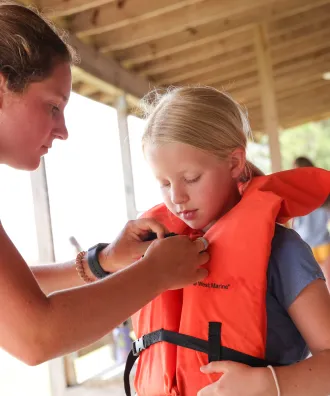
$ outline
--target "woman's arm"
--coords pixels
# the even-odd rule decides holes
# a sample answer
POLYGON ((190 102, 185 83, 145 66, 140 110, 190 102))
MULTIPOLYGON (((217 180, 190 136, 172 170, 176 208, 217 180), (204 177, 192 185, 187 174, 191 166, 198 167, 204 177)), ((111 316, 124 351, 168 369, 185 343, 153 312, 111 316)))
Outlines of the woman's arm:
MULTIPOLYGON (((109 272, 113 273, 124 268, 135 261, 145 253, 151 242, 143 242, 143 236, 149 231, 155 232, 159 238, 162 238, 167 230, 163 225, 152 219, 137 219, 139 220, 129 221, 115 240, 106 248, 99 253, 99 261, 103 269, 109 272)), ((51 264, 35 266, 30 267, 30 268, 40 287, 46 295, 52 292, 67 289, 85 284, 77 274, 75 260, 71 260, 66 263, 60 264, 51 264)), ((83 262, 84 269, 89 278, 96 279, 89 269, 85 256, 83 262)))
POLYGON ((81 348, 99 339, 160 293, 170 287, 178 288, 205 277, 207 272, 198 268, 208 260, 207 253, 198 254, 205 247, 201 241, 193 243, 186 237, 176 237, 155 241, 148 249, 144 258, 125 269, 105 279, 86 286, 79 287, 52 294, 46 297, 25 262, 0 225, 0 324, 0 346, 11 354, 29 364, 34 365, 81 348))

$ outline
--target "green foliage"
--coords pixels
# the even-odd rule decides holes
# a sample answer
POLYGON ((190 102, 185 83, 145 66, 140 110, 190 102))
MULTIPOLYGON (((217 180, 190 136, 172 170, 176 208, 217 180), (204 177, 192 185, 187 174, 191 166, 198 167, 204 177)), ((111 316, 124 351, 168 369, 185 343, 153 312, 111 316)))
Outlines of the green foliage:
MULTIPOLYGON (((296 127, 284 130, 280 132, 280 141, 283 169, 291 169, 295 158, 299 156, 304 156, 309 158, 316 166, 330 170, 330 119, 318 122, 313 122, 296 127)), ((249 159, 258 166, 266 173, 270 173, 270 160, 268 144, 268 136, 264 135, 258 139, 258 143, 250 143, 248 147, 249 159)))
POLYGON ((316 166, 330 170, 330 119, 327 120, 318 122, 313 122, 293 128, 285 130, 280 133, 280 140, 283 165, 283 169, 290 169, 295 158, 299 156, 307 156, 316 166))

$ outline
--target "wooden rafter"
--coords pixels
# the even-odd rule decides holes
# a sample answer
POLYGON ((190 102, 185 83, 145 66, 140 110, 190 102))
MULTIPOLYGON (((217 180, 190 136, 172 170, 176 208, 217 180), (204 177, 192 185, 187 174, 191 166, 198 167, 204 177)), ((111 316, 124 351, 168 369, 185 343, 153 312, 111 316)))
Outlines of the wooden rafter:
POLYGON ((200 26, 198 28, 192 27, 185 29, 180 32, 167 36, 158 40, 153 40, 147 43, 141 44, 128 49, 115 51, 114 56, 125 65, 128 67, 144 64, 144 67, 147 67, 157 60, 163 58, 162 63, 169 61, 175 60, 177 55, 180 55, 181 52, 191 50, 196 53, 202 46, 210 44, 216 41, 221 42, 225 47, 227 44, 226 39, 228 40, 236 34, 245 33, 249 36, 250 26, 245 26, 235 29, 235 32, 227 32, 227 34, 222 32, 218 33, 218 24, 216 20, 215 22, 200 26))
POLYGON ((184 0, 180 1, 176 0, 159 0, 151 2, 148 0, 136 0, 132 2, 123 3, 123 6, 119 7, 117 2, 106 5, 95 10, 91 10, 78 14, 71 19, 70 30, 79 37, 99 34, 126 27, 132 24, 144 22, 156 17, 163 15, 170 12, 175 12, 189 5, 192 5, 203 1, 205 0, 184 0))
MULTIPOLYGON (((319 75, 320 71, 319 66, 323 64, 325 69, 330 61, 330 49, 326 48, 303 56, 288 60, 283 61, 279 63, 274 63, 274 76, 277 78, 289 73, 294 73, 303 70, 309 71, 311 75, 315 72, 319 75)), ((256 65, 254 60, 236 63, 236 70, 234 70, 230 67, 219 69, 218 73, 208 78, 206 77, 203 78, 203 84, 208 85, 214 85, 219 86, 227 84, 234 84, 239 87, 243 82, 245 86, 256 83, 257 75, 256 65)), ((190 83, 197 83, 202 82, 199 80, 190 79, 190 83)))
MULTIPOLYGON (((220 46, 227 47, 233 40, 236 46, 239 41, 237 36, 243 37, 242 43, 243 47, 248 39, 252 43, 252 36, 250 26, 243 26, 240 31, 228 32, 227 37, 223 33, 218 31, 218 20, 214 22, 194 28, 190 28, 158 40, 154 40, 147 43, 114 53, 115 57, 126 66, 131 67, 137 65, 146 71, 151 67, 156 66, 155 61, 160 60, 159 64, 165 64, 175 62, 178 56, 189 56, 189 49, 193 53, 198 54, 203 47, 215 42, 220 42, 220 46)), ((281 19, 270 20, 268 27, 270 38, 281 33, 290 31, 311 24, 328 17, 330 10, 330 4, 325 4, 310 10, 291 15, 281 19)))
POLYGON ((137 76, 122 68, 116 61, 101 54, 96 50, 81 41, 74 36, 72 36, 70 40, 72 45, 76 48, 81 58, 79 68, 86 78, 90 75, 90 79, 94 79, 94 81, 97 86, 104 85, 108 85, 112 91, 115 88, 138 98, 140 98, 146 94, 149 90, 151 85, 146 79, 137 76))
MULTIPOLYGON (((143 63, 132 69, 146 76, 151 76, 181 68, 185 68, 190 65, 195 65, 195 68, 199 68, 199 62, 203 61, 206 62, 212 58, 230 53, 236 49, 245 47, 252 43, 252 29, 245 29, 244 31, 231 35, 227 38, 213 40, 200 46, 196 46, 192 49, 182 50, 174 56, 152 61, 147 63, 143 63)), ((283 26, 282 30, 270 31, 270 41, 273 49, 291 42, 295 45, 303 41, 309 35, 316 35, 324 29, 327 30, 329 26, 329 14, 323 13, 318 13, 318 18, 311 20, 304 17, 304 24, 283 26)), ((330 14, 330 5, 327 6, 328 11, 330 14)), ((218 37, 219 35, 209 37, 218 37)))
MULTIPOLYGON (((277 102, 278 101, 299 95, 305 95, 316 90, 320 88, 324 88, 325 90, 330 89, 330 83, 321 79, 317 76, 312 78, 307 81, 302 85, 297 86, 283 87, 282 91, 277 90, 276 95, 277 102)), ((260 105, 260 98, 250 101, 243 103, 248 109, 253 108, 258 108, 260 105)))
POLYGON ((207 44, 205 43, 201 46, 186 50, 165 59, 161 59, 151 62, 148 64, 142 64, 132 69, 140 75, 147 75, 151 76, 171 71, 193 65, 199 62, 207 61, 208 59, 228 53, 232 53, 236 52, 238 55, 244 52, 244 47, 250 46, 250 52, 252 52, 251 44, 252 38, 251 29, 248 29, 233 35, 227 38, 215 40, 207 44))
MULTIPOLYGON (((309 109, 317 110, 318 108, 329 107, 330 99, 330 93, 329 86, 325 85, 325 86, 313 89, 309 91, 311 95, 303 95, 301 92, 278 101, 278 106, 280 118, 292 116, 296 113, 302 114, 309 109)), ((260 104, 259 106, 254 107, 248 106, 248 112, 252 119, 257 120, 261 120, 260 104)))
MULTIPOLYGON (((212 62, 206 61, 198 63, 197 61, 192 67, 188 68, 184 67, 175 71, 175 73, 164 73, 156 76, 156 80, 160 85, 168 83, 169 78, 171 78, 171 83, 184 83, 188 78, 191 82, 194 77, 201 76, 204 78, 210 78, 216 74, 220 75, 222 67, 230 67, 240 63, 255 59, 251 47, 245 47, 245 49, 239 49, 226 54, 227 56, 220 55, 213 58, 212 62), (214 73, 211 77, 209 73, 214 73)), ((330 33, 330 25, 320 30, 306 36, 300 36, 290 40, 277 41, 272 47, 273 60, 275 64, 291 59, 293 60, 303 55, 329 47, 330 33)))
POLYGON ((65 0, 67 1, 59 0, 38 0, 34 2, 43 12, 47 17, 52 18, 57 18, 67 16, 87 10, 95 8, 116 1, 114 0, 65 0))
MULTIPOLYGON (((305 108, 300 106, 297 103, 297 110, 294 112, 280 114, 280 125, 282 128, 286 128, 299 125, 312 120, 317 121, 325 118, 329 118, 330 113, 329 110, 329 106, 323 103, 315 103, 317 104, 312 104, 308 107, 305 108), (327 113, 327 117, 325 116, 327 113)), ((258 113, 250 116, 250 120, 253 131, 264 131, 262 124, 262 121, 260 117, 260 108, 258 113)))
MULTIPOLYGON (((159 38, 179 32, 186 28, 200 26, 219 19, 219 31, 222 30, 222 23, 226 25, 231 23, 231 17, 234 15, 242 15, 249 12, 250 8, 259 6, 266 2, 271 3, 276 0, 251 0, 247 2, 244 0, 237 0, 234 2, 231 0, 224 0, 220 2, 217 0, 207 0, 207 2, 203 2, 188 6, 180 11, 170 13, 159 18, 155 18, 149 23, 139 23, 96 37, 96 43, 102 52, 112 51, 120 49, 129 48, 149 41, 155 38, 159 38)), ((239 26, 235 22, 235 27, 239 26)))
POLYGON ((180 12, 170 13, 160 18, 155 18, 147 24, 142 23, 133 25, 96 37, 96 43, 103 52, 129 48, 147 42, 156 38, 160 38, 172 34, 177 33, 188 27, 194 26, 194 27, 206 24, 216 20, 218 21, 218 32, 224 32, 234 30, 243 26, 250 25, 284 17, 308 8, 312 9, 318 5, 326 3, 328 0, 320 0, 313 2, 309 0, 290 0, 290 2, 283 0, 265 0, 267 1, 252 0, 248 2, 244 0, 238 0, 234 2, 230 0, 225 0, 220 2, 217 0, 208 0, 207 3, 199 3, 193 6, 187 7, 180 12))
MULTIPOLYGON (((307 84, 311 81, 313 82, 317 80, 324 81, 323 86, 330 86, 322 79, 322 75, 327 68, 327 66, 321 65, 319 67, 315 67, 314 71, 306 70, 297 71, 294 75, 291 73, 286 74, 281 77, 277 77, 275 81, 275 89, 276 93, 278 93, 290 89, 294 91, 295 89, 299 90, 303 86, 307 84)), ((258 86, 258 82, 257 78, 254 82, 250 81, 248 85, 240 84, 238 80, 233 87, 233 83, 230 87, 229 84, 225 85, 215 85, 216 88, 221 89, 226 89, 235 97, 239 100, 245 102, 243 103, 248 103, 259 100, 260 96, 258 86)))
MULTIPOLYGON (((259 82, 253 37, 254 25, 265 23, 268 32, 275 83, 276 98, 281 104, 286 98, 321 90, 329 85, 322 77, 322 73, 329 71, 330 55, 330 0, 222 0, 146 0, 20 0, 26 4, 32 3, 42 10, 60 26, 69 28, 72 35, 72 42, 82 57, 82 63, 73 69, 73 87, 76 92, 114 106, 117 97, 126 91, 130 107, 136 104, 136 100, 155 86, 178 84, 204 84, 227 89, 236 97, 244 101, 249 108, 260 108, 259 82), (79 41, 78 36, 84 41, 79 41)), ((318 100, 313 108, 318 112, 318 100)))

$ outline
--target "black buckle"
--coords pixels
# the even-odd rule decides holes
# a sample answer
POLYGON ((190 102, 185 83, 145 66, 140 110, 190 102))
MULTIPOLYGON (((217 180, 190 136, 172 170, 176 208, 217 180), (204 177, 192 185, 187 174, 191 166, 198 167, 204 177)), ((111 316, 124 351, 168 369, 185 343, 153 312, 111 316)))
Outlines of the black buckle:
POLYGON ((139 356, 140 352, 141 352, 146 349, 144 342, 144 336, 142 336, 142 337, 135 341, 133 343, 132 351, 134 356, 139 356))

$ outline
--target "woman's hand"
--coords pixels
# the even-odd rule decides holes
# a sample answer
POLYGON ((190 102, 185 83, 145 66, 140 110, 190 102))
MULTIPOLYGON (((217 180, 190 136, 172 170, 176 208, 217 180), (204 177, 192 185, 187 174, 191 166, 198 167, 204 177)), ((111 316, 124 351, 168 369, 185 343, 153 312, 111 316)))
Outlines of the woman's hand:
POLYGON ((153 232, 157 234, 157 239, 162 239, 168 231, 165 226, 153 219, 147 218, 145 219, 140 219, 129 221, 115 240, 100 252, 99 259, 101 265, 104 270, 110 272, 115 272, 124 268, 138 259, 144 254, 152 242, 152 241, 144 242, 149 232, 153 232))
POLYGON ((274 379, 271 372, 268 368, 255 368, 242 364, 229 361, 219 361, 217 362, 213 362, 205 366, 201 367, 201 371, 206 374, 217 373, 222 374, 221 378, 217 381, 199 391, 198 396, 267 396, 277 396, 277 390, 274 379))

